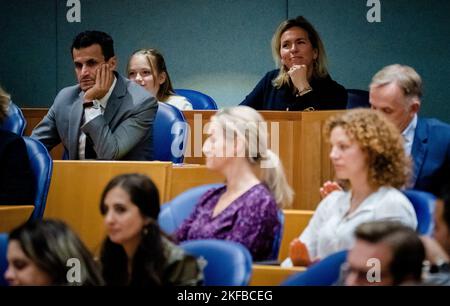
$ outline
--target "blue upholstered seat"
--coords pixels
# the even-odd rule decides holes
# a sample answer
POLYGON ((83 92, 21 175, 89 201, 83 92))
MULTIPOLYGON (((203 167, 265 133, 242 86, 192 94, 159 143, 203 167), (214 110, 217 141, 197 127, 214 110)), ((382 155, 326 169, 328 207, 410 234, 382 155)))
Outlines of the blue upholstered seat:
POLYGON ((186 148, 188 131, 188 125, 181 111, 174 106, 164 103, 159 102, 158 110, 155 117, 153 128, 153 138, 154 160, 165 161, 171 161, 174 163, 182 163, 184 158, 184 153, 186 148))
POLYGON ((247 286, 250 280, 252 269, 252 257, 248 250, 242 245, 236 242, 224 240, 219 240, 209 239, 207 240, 196 240, 183 242, 180 246, 188 253, 197 257, 201 257, 205 259, 207 264, 204 270, 204 284, 208 286, 247 286))
POLYGON ((14 133, 21 136, 23 135, 26 127, 26 121, 22 112, 20 108, 15 104, 11 101, 9 105, 8 112, 8 114, 4 121, 1 123, 0 128, 14 133))
POLYGON ((218 110, 217 105, 215 101, 209 96, 205 94, 198 91, 187 89, 175 89, 175 91, 178 95, 186 97, 192 105, 194 110, 218 110))

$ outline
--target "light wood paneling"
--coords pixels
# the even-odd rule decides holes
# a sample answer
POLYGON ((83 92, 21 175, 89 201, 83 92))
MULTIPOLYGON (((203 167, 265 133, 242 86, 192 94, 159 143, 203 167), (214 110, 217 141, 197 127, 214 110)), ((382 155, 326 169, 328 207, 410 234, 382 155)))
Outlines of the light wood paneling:
POLYGON ((307 269, 305 267, 301 267, 283 268, 278 266, 262 265, 256 265, 256 264, 252 266, 252 275, 251 280, 249 286, 278 286, 289 277, 297 273, 303 272, 307 269))
POLYGON ((34 209, 34 205, 2 205, 0 208, 0 232, 9 232, 16 227, 26 222, 30 217, 34 209))
POLYGON ((149 162, 145 163, 139 162, 115 162, 93 161, 54 161, 53 168, 53 173, 44 216, 47 218, 55 218, 63 220, 74 229, 85 243, 90 250, 97 251, 104 236, 103 218, 100 213, 99 204, 102 191, 108 182, 116 175, 127 173, 140 173, 145 174, 152 178, 155 184, 158 188, 162 199, 166 198, 168 173, 172 163, 149 162))
MULTIPOLYGON (((329 146, 323 135, 323 125, 330 116, 343 112, 341 111, 296 112, 262 111, 260 113, 268 124, 268 128, 271 133, 270 143, 275 140, 274 144, 279 146, 272 149, 278 153, 283 164, 288 181, 296 193, 292 209, 315 209, 320 201, 319 189, 325 181, 333 178, 333 170, 328 157, 329 153, 329 146)), ((187 154, 185 159, 186 163, 204 164, 205 159, 201 152, 202 145, 207 136, 204 128, 216 111, 195 111, 183 111, 190 128, 190 134, 188 138, 187 154)))
MULTIPOLYGON (((48 108, 23 108, 22 110, 25 118, 27 122, 27 125, 24 134, 26 136, 30 136, 34 128, 43 118, 48 112, 48 108)), ((50 154, 53 160, 61 160, 64 152, 64 148, 62 144, 59 144, 51 150, 50 154)))
POLYGON ((281 244, 278 258, 279 262, 281 262, 288 257, 289 247, 290 242, 301 234, 308 224, 314 212, 315 211, 297 210, 283 210, 284 216, 285 218, 284 223, 282 240, 281 244))
MULTIPOLYGON (((324 122, 331 116, 343 111, 290 112, 268 111, 260 111, 262 115, 268 123, 268 127, 272 134, 272 138, 277 140, 278 147, 277 151, 282 161, 289 184, 293 187, 296 194, 292 209, 315 209, 320 201, 319 189, 325 181, 333 178, 333 171, 329 157, 329 145, 322 135, 324 122)), ((185 163, 194 164, 204 164, 205 159, 202 153, 202 145, 207 136, 204 132, 204 127, 216 111, 183 111, 190 128, 186 153, 185 163)), ((30 133, 32 129, 46 113, 46 109, 25 109, 23 111, 28 123, 26 134, 30 133)), ((52 150, 51 154, 54 159, 61 159, 63 150, 61 144, 52 150)))

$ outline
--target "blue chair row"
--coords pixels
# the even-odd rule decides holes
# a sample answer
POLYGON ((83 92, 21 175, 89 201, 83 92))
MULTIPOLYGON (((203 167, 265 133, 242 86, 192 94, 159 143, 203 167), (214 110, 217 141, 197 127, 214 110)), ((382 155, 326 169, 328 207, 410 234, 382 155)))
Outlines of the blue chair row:
MULTIPOLYGON (((209 189, 221 187, 224 184, 208 184, 192 188, 182 193, 170 201, 162 205, 160 213, 158 217, 158 222, 161 229, 168 234, 173 234, 175 231, 192 212, 195 206, 199 201, 201 196, 209 189)), ((272 248, 271 259, 277 259, 282 237, 282 231, 284 223, 284 215, 281 209, 278 212, 278 218, 281 225, 280 227, 280 231, 276 234, 272 248)))
POLYGON ((8 108, 8 114, 4 121, 0 126, 1 129, 9 131, 21 136, 23 135, 26 127, 26 121, 22 112, 20 108, 15 104, 11 101, 8 108))

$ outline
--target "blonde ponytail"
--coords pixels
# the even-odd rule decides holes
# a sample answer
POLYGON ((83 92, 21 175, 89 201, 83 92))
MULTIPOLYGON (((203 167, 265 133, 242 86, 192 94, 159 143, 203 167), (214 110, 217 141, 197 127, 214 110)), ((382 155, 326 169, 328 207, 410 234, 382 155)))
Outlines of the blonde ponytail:
POLYGON ((271 150, 267 148, 265 157, 261 159, 260 163, 261 171, 261 179, 268 187, 272 193, 277 203, 280 208, 289 208, 293 202, 294 193, 292 189, 289 185, 286 178, 283 167, 282 163, 277 154, 276 154, 271 150))
POLYGON ((287 181, 282 164, 277 154, 272 151, 268 148, 268 135, 267 126, 264 127, 265 122, 262 116, 255 110, 247 106, 236 106, 234 107, 221 109, 213 116, 211 120, 220 124, 221 126, 234 132, 233 137, 236 135, 245 141, 246 151, 246 157, 250 164, 254 165, 254 169, 260 180, 266 184, 271 192, 280 208, 290 207, 293 200, 294 193, 287 181))

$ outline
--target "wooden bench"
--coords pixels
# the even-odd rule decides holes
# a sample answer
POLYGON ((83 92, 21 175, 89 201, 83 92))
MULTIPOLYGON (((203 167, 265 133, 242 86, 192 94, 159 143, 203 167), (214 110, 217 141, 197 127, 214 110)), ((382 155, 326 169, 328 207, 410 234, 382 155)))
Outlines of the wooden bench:
POLYGON ((211 172, 203 166, 190 165, 185 167, 181 166, 174 166, 169 162, 142 162, 108 161, 57 161, 53 164, 53 173, 44 216, 46 218, 56 218, 65 221, 80 237, 91 251, 95 252, 99 251, 101 242, 105 238, 103 220, 99 208, 101 194, 107 183, 115 176, 126 173, 141 173, 149 176, 154 182, 160 193, 161 204, 166 202, 181 192, 193 187, 204 184, 223 182, 223 178, 219 174, 211 172))
POLYGON ((0 205, 0 232, 10 232, 11 230, 27 221, 30 217, 34 209, 34 205, 0 205))

